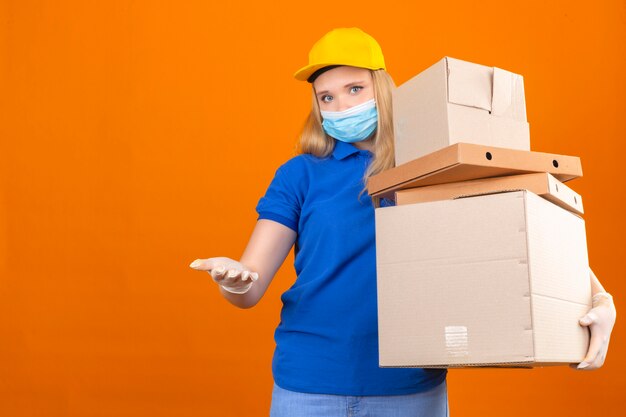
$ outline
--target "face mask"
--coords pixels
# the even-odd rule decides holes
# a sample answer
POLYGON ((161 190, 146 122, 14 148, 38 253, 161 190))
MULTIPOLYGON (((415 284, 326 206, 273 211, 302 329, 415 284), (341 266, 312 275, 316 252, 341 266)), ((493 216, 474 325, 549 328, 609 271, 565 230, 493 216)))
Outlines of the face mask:
POLYGON ((375 100, 370 100, 340 112, 335 112, 321 111, 321 115, 323 119, 322 126, 327 134, 341 141, 350 143, 360 141, 365 139, 377 128, 378 115, 376 107, 375 100))

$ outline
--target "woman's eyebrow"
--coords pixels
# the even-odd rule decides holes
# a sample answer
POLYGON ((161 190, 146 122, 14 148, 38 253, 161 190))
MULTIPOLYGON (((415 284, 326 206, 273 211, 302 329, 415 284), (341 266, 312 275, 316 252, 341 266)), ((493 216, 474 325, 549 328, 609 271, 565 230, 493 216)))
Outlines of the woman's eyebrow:
MULTIPOLYGON (((364 84, 365 81, 355 81, 345 85, 344 88, 350 87, 355 85, 364 84)), ((316 96, 322 95, 328 93, 328 90, 326 90, 316 93, 316 96)))

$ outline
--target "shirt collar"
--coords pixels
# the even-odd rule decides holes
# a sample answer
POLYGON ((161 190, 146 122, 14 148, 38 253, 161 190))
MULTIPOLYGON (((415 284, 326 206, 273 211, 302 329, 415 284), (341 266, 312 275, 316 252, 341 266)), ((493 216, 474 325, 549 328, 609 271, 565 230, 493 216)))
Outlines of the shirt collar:
POLYGON ((341 160, 355 153, 358 153, 370 156, 373 154, 368 150, 361 150, 356 147, 353 144, 337 140, 335 140, 335 146, 333 150, 332 154, 336 159, 341 160))

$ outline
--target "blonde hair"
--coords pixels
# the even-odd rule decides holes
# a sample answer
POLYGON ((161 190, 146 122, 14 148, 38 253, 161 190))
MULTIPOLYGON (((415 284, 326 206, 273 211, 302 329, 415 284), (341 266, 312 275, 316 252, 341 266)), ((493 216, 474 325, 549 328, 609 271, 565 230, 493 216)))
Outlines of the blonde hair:
MULTIPOLYGON (((364 187, 359 194, 358 199, 367 189, 367 178, 395 166, 392 97, 392 91, 395 85, 390 75, 383 69, 370 70, 373 79, 374 97, 377 103, 378 119, 377 128, 373 138, 372 159, 363 177, 364 187)), ((327 135, 323 129, 319 106, 314 90, 312 88, 312 107, 302 129, 296 150, 296 154, 310 154, 320 158, 324 158, 331 154, 334 148, 335 139, 327 135)))

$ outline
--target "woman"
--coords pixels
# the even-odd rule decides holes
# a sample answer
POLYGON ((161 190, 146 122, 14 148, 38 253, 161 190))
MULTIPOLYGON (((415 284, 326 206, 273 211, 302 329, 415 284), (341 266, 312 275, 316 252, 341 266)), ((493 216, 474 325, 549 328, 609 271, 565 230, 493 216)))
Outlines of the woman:
MULTIPOLYGON (((355 415, 382 416, 448 416, 446 369, 429 369, 378 368, 374 208, 365 188, 367 177, 394 166, 391 94, 393 82, 387 73, 381 48, 373 38, 355 27, 330 31, 314 45, 309 55, 309 64, 294 74, 297 79, 312 83, 312 107, 300 138, 300 153, 279 167, 271 184, 257 205, 258 221, 240 261, 222 257, 195 260, 190 267, 210 272, 226 299, 238 307, 249 308, 258 302, 294 244, 296 281, 282 296, 281 321, 275 333, 276 347, 272 368, 275 382, 271 410, 271 416, 332 416, 355 415)), ((580 324, 591 326, 593 336, 589 354, 581 366, 591 369, 602 365, 615 315, 611 299, 591 273, 595 306, 580 324)), ((382 206, 394 203, 383 199, 382 206)))

